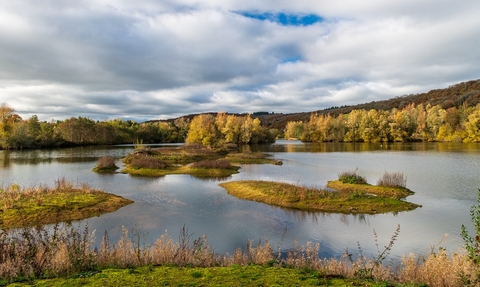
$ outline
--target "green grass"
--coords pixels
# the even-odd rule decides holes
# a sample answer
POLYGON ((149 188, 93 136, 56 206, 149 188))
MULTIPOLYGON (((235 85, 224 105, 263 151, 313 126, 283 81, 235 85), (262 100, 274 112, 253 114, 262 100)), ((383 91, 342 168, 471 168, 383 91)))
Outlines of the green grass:
POLYGON ((114 167, 95 167, 91 170, 98 173, 115 173, 115 171, 119 168, 116 166, 112 166, 114 167))
POLYGON ((236 166, 232 166, 228 168, 221 169, 217 168, 192 168, 188 166, 175 166, 162 169, 138 168, 128 167, 123 170, 122 169, 122 173, 127 173, 131 175, 144 176, 157 177, 174 174, 186 174, 195 176, 200 177, 227 177, 233 174, 237 174, 240 167, 236 166))
POLYGON ((88 218, 106 213, 112 212, 120 208, 134 202, 116 195, 93 189, 85 186, 77 188, 70 184, 64 182, 53 188, 49 188, 43 187, 39 188, 21 189, 14 185, 4 190, 0 190, 0 207, 2 210, 0 218, 0 228, 8 228, 34 226, 62 222, 68 222, 88 218))
POLYGON ((397 212, 415 209, 418 205, 400 200, 413 192, 403 188, 397 188, 377 187, 366 184, 344 184, 338 181, 329 182, 326 186, 336 189, 336 192, 319 189, 303 187, 286 183, 266 181, 259 181, 248 180, 244 181, 236 181, 219 184, 226 189, 228 193, 239 198, 256 201, 279 206, 305 210, 340 213, 363 213, 370 214, 392 212, 397 212))
POLYGON ((242 153, 228 153, 222 150, 216 151, 202 146, 194 145, 188 145, 180 147, 172 148, 147 149, 149 150, 136 151, 126 156, 123 160, 127 167, 121 172, 133 175, 142 176, 158 177, 173 174, 187 174, 199 177, 227 177, 237 173, 240 168, 239 166, 231 166, 222 168, 213 166, 206 168, 191 167, 191 164, 199 163, 207 161, 213 162, 219 160, 223 160, 227 161, 231 164, 282 164, 281 161, 275 160, 262 153, 252 153, 248 152, 242 153), (135 166, 131 164, 138 159, 147 159, 153 159, 165 163, 165 168, 153 168, 147 165, 141 166, 135 166))
POLYGON ((317 271, 312 270, 261 266, 257 265, 250 265, 244 266, 234 265, 230 267, 187 268, 163 266, 155 267, 143 267, 131 269, 108 269, 95 273, 78 274, 69 278, 60 278, 36 280, 34 282, 14 283, 7 286, 32 286, 30 285, 41 286, 343 286, 347 287, 356 286, 378 287, 383 286, 396 286, 382 282, 378 282, 362 279, 347 279, 339 277, 323 276, 317 271))

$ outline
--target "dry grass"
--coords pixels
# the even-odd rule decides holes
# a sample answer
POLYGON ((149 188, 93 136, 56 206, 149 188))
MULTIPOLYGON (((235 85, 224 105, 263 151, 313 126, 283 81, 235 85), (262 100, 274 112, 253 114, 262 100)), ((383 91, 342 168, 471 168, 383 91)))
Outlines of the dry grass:
POLYGON ((115 167, 115 161, 114 157, 110 156, 103 156, 99 158, 97 162, 97 167, 100 168, 108 168, 115 167))
POLYGON ((385 172, 382 176, 377 182, 378 187, 379 186, 394 187, 401 187, 405 188, 406 186, 406 182, 407 180, 403 173, 404 172, 395 172, 391 173, 385 172))
MULTIPOLYGON (((68 275, 81 272, 88 272, 110 267, 129 268, 151 265, 167 265, 205 267, 257 264, 315 270, 326 276, 333 276, 370 278, 380 281, 387 281, 399 284, 438 286, 475 286, 480 282, 479 269, 463 252, 450 255, 444 250, 425 256, 408 255, 404 257, 400 265, 396 266, 382 264, 386 250, 379 251, 379 257, 370 259, 360 256, 355 261, 347 251, 341 258, 323 259, 318 257, 320 247, 318 243, 308 243, 304 246, 298 246, 295 241, 285 256, 280 249, 276 253, 273 246, 267 241, 256 244, 249 242, 244 250, 238 249, 231 255, 227 254, 221 255, 215 254, 209 245, 205 236, 194 239, 191 233, 184 226, 176 241, 167 234, 162 235, 153 245, 146 245, 143 240, 144 236, 141 231, 123 229, 123 234, 117 243, 111 244, 105 232, 100 248, 93 248, 94 233, 90 233, 87 226, 83 229, 56 225, 51 231, 35 228, 30 228, 0 233, 0 277, 7 283, 18 278, 36 278, 68 275)), ((395 240, 394 234, 391 243, 395 240)))
POLYGON ((111 156, 103 156, 99 158, 96 165, 93 170, 94 172, 105 173, 114 173, 118 168, 115 164, 115 159, 111 156))
POLYGON ((94 189, 84 184, 75 186, 64 178, 61 178, 55 181, 55 185, 52 187, 41 186, 33 188, 20 188, 20 186, 14 184, 5 189, 0 189, 0 228, 8 228, 32 226, 40 226, 44 224, 52 224, 58 222, 70 222, 74 220, 79 220, 111 212, 131 203, 132 201, 113 194, 107 193, 100 190, 94 189))
POLYGON ((205 160, 197 162, 196 162, 191 165, 192 168, 199 168, 218 169, 226 169, 231 167, 230 162, 226 160, 205 160))
POLYGON ((131 162, 131 166, 135 168, 139 168, 158 169, 163 169, 168 167, 167 163, 161 160, 154 157, 146 156, 144 157, 137 157, 133 158, 131 162))

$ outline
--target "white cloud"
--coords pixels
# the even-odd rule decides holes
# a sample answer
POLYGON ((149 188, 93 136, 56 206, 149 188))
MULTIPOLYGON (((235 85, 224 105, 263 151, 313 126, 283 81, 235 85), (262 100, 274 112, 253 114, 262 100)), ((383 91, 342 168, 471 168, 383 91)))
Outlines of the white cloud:
POLYGON ((81 0, 73 2, 54 0, 40 4, 26 0, 0 2, 0 102, 8 102, 23 118, 36 113, 43 120, 58 119, 73 116, 86 116, 98 119, 121 117, 144 119, 171 117, 210 111, 244 112, 267 111, 283 112, 312 111, 336 105, 353 104, 445 87, 457 82, 479 78, 480 56, 478 52, 480 28, 479 4, 467 0, 438 2, 432 0, 410 1, 299 1, 177 0, 164 1, 142 0, 81 0), (309 26, 283 26, 271 21, 261 21, 242 16, 232 11, 252 11, 258 13, 283 13, 295 15, 317 14, 324 20, 309 26))

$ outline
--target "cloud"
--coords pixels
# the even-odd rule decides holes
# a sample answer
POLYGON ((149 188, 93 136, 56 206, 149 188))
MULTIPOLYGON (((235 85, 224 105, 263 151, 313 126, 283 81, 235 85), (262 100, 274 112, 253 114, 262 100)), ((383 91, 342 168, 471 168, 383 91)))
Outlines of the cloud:
POLYGON ((286 113, 317 110, 333 106, 353 104, 446 87, 454 83, 479 78, 480 56, 478 52, 480 28, 477 5, 471 1, 441 2, 430 0, 407 2, 398 0, 386 2, 373 0, 359 1, 268 1, 209 0, 200 2, 189 0, 154 1, 150 0, 81 0, 73 2, 53 0, 40 4, 26 0, 2 1, 0 8, 0 102, 7 102, 24 118, 37 113, 41 120, 60 119, 73 116, 86 116, 96 119, 126 117, 141 120, 176 117, 187 114, 214 111, 241 112, 270 111, 286 113))

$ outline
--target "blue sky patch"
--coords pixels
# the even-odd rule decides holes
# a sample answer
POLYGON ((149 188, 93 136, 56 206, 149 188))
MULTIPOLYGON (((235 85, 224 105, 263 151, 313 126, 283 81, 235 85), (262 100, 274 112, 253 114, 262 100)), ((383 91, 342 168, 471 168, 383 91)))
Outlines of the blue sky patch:
POLYGON ((233 12, 237 14, 248 18, 257 19, 257 20, 274 22, 284 26, 307 26, 312 25, 316 23, 321 22, 325 19, 317 15, 313 14, 290 14, 281 12, 277 13, 266 12, 262 13, 258 12, 238 11, 233 12))

